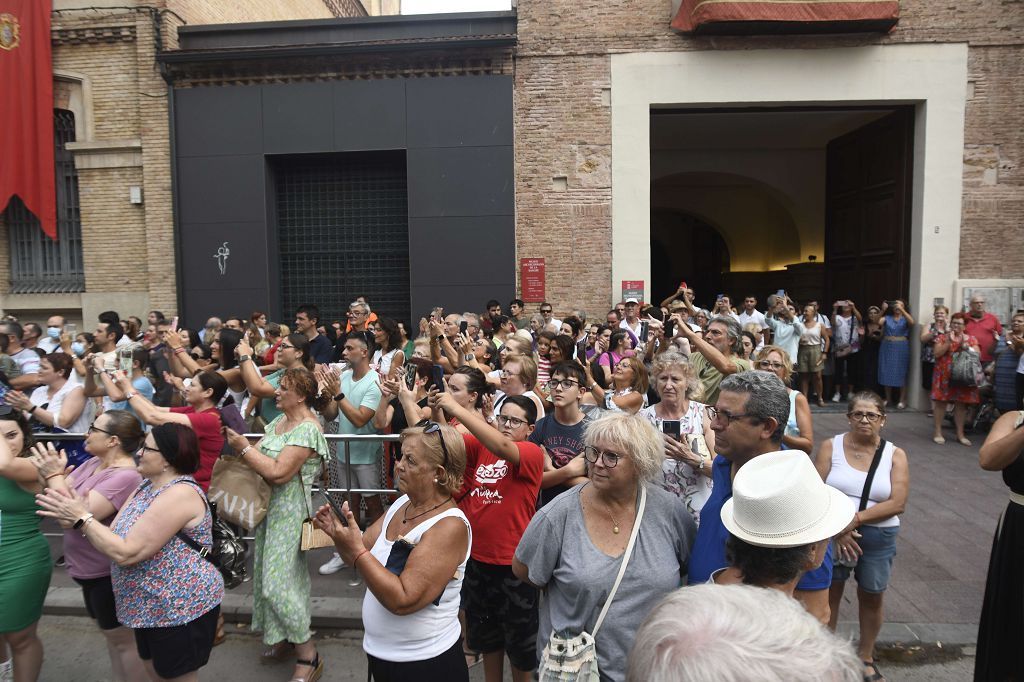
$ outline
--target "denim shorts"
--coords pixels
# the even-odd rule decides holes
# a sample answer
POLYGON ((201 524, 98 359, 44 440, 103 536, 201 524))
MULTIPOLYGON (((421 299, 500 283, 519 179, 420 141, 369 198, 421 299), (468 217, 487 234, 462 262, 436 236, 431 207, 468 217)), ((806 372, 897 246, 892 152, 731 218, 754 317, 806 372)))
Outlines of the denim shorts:
POLYGON ((882 593, 886 590, 891 575, 893 560, 896 554, 896 539, 900 526, 880 527, 865 525, 857 529, 862 537, 857 541, 863 552, 859 558, 855 567, 851 568, 836 563, 833 569, 833 582, 843 582, 849 577, 851 569, 859 587, 866 592, 875 594, 882 593))

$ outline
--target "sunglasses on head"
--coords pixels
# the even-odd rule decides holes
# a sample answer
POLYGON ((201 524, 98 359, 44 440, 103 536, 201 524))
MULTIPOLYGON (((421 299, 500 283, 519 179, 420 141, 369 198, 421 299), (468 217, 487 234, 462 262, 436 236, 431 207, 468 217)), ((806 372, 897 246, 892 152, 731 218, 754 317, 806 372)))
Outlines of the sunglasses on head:
POLYGON ((441 429, 441 425, 429 419, 424 419, 417 423, 415 427, 422 428, 424 434, 436 433, 439 439, 443 454, 443 468, 447 469, 448 464, 450 457, 443 436, 441 429))

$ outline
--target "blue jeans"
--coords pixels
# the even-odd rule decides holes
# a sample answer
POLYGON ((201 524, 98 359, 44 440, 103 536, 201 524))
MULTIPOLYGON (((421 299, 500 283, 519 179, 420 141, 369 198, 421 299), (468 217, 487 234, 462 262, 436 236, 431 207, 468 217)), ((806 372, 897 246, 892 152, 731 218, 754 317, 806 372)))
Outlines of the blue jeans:
POLYGON ((885 592, 891 575, 893 560, 896 554, 896 539, 900 526, 882 527, 863 525, 858 530, 862 537, 857 541, 863 552, 857 562, 856 566, 852 568, 838 564, 834 564, 832 582, 842 582, 847 580, 852 570, 859 587, 866 592, 876 594, 885 592))

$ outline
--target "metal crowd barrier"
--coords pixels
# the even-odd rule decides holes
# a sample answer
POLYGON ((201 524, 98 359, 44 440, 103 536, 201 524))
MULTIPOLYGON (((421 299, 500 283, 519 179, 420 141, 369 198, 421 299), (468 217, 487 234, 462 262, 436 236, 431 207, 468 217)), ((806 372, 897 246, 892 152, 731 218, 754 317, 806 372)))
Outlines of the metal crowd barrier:
MULTIPOLYGON (((375 434, 363 435, 341 434, 323 434, 328 441, 340 441, 343 447, 344 455, 344 461, 336 460, 336 465, 344 465, 347 481, 353 481, 350 458, 350 443, 364 441, 397 442, 401 439, 399 434, 375 434)), ((398 493, 397 489, 391 488, 368 489, 354 488, 340 488, 330 487, 322 490, 318 485, 313 485, 313 492, 332 493, 345 493, 365 495, 398 493)), ((84 439, 89 434, 83 433, 36 433, 35 440, 42 441, 84 439)), ((244 436, 251 441, 258 441, 264 434, 254 433, 248 433, 244 436)), ((43 535, 50 537, 62 537, 63 533, 47 532, 43 535)), ((243 536, 247 540, 253 540, 254 536, 243 536)), ((329 476, 331 471, 331 462, 328 466, 329 476)))

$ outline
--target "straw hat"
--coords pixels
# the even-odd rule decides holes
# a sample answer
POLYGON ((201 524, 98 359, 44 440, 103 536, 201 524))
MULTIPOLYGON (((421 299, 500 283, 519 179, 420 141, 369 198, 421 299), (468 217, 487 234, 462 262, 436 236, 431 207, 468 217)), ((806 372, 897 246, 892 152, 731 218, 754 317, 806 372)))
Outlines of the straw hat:
POLYGON ((745 464, 736 475, 733 484, 733 497, 724 503, 720 517, 730 533, 751 545, 767 547, 795 547, 831 538, 848 525, 855 515, 854 505, 848 496, 823 482, 808 456, 802 451, 789 450, 760 455, 745 464))

